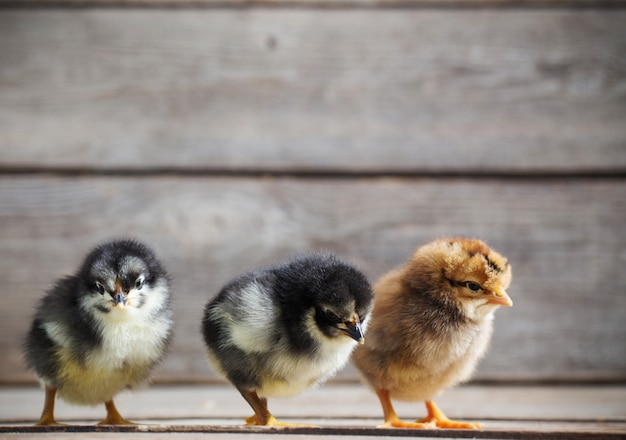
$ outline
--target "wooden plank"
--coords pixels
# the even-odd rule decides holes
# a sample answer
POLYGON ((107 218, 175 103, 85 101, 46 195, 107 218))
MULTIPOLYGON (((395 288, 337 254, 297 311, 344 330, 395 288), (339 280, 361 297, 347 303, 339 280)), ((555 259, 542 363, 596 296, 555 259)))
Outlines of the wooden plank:
POLYGON ((56 439, 70 439, 83 438, 86 433, 91 438, 103 439, 108 438, 136 438, 137 432, 177 439, 195 439, 206 438, 206 434, 219 438, 232 438, 232 434, 246 435, 256 439, 268 439, 280 434, 282 439, 295 440, 305 437, 356 440, 373 438, 399 438, 458 439, 462 438, 477 439, 516 439, 583 440, 596 439, 600 440, 623 439, 626 432, 625 424, 605 423, 601 424, 579 423, 556 423, 519 422, 505 427, 475 431, 471 430, 448 430, 436 429, 412 430, 394 429, 382 430, 373 426, 363 427, 360 420, 358 425, 340 425, 305 427, 281 427, 277 428, 257 427, 248 427, 216 425, 181 424, 171 425, 165 424, 137 426, 88 426, 52 427, 27 426, 0 428, 0 433, 5 432, 10 434, 12 438, 32 438, 33 434, 56 439))
MULTIPOLYGON (((329 249, 355 262, 373 279, 406 260, 415 247, 439 236, 461 235, 481 237, 511 259, 515 279, 509 291, 516 306, 498 312, 492 349, 477 371, 480 379, 575 379, 624 378, 626 362, 624 311, 626 228, 625 182, 621 180, 555 180, 375 179, 267 179, 180 177, 78 177, 0 177, 0 270, 5 304, 0 310, 0 351, 5 356, 0 366, 0 381, 33 380, 22 364, 20 345, 36 300, 55 278, 75 271, 83 255, 93 244, 117 236, 135 236, 153 245, 173 275, 176 301, 176 337, 172 351, 156 375, 162 380, 185 381, 208 380, 211 376, 198 330, 202 307, 228 279, 244 271, 278 261, 297 252, 313 249, 329 249)), ((354 370, 346 369, 341 377, 355 378, 354 370)))
MULTIPOLYGON (((465 385, 450 389, 437 398, 437 403, 449 417, 481 421, 488 427, 504 422, 524 421, 577 422, 613 422, 626 423, 626 385, 605 386, 491 386, 465 385)), ((208 419, 227 421, 223 424, 237 425, 250 413, 249 407, 233 386, 216 384, 187 386, 154 386, 134 392, 121 393, 116 399, 116 405, 125 417, 134 420, 184 421, 188 424, 206 424, 208 419)), ((282 419, 327 419, 326 424, 342 420, 368 420, 369 425, 382 417, 380 405, 374 393, 361 384, 327 384, 291 398, 270 399, 269 406, 273 413, 282 419)), ((26 424, 36 421, 43 403, 43 390, 33 386, 0 387, 0 424, 26 424)), ((58 400, 56 410, 59 419, 83 424, 98 420, 103 416, 104 407, 77 406, 58 400)), ((394 402, 394 406, 401 418, 414 419, 426 415, 422 402, 394 402)))
POLYGON ((626 95, 626 41, 623 30, 626 11, 595 9, 455 9, 341 10, 311 9, 95 9, 61 10, 0 10, 0 163, 6 168, 144 169, 327 170, 430 172, 624 172, 626 165, 626 95))
MULTIPOLYGON (((289 399, 270 399, 270 407, 279 419, 290 422, 315 424, 320 427, 312 430, 281 430, 282 435, 306 434, 332 437, 338 435, 360 438, 374 435, 392 437, 407 436, 447 438, 453 434, 455 438, 534 438, 618 438, 618 434, 626 434, 626 387, 558 387, 464 386, 445 392, 437 402, 451 417, 481 421, 484 425, 481 431, 454 431, 428 430, 412 432, 404 430, 376 431, 375 426, 380 423, 381 411, 377 400, 373 393, 362 386, 356 385, 327 385, 289 399)), ((240 427, 249 411, 248 406, 232 386, 160 387, 156 386, 136 393, 124 393, 117 399, 117 406, 126 417, 147 425, 138 428, 120 427, 98 428, 90 425, 102 417, 103 408, 69 406, 60 400, 57 406, 58 419, 74 424, 68 428, 53 430, 56 435, 65 435, 71 438, 79 433, 88 433, 96 439, 106 433, 129 434, 136 430, 154 433, 216 434, 235 433, 261 436, 277 433, 271 430, 240 427)), ((7 402, 0 413, 0 433, 35 433, 44 436, 45 429, 28 426, 38 417, 44 393, 36 388, 0 388, 0 402, 7 402)), ((397 411, 405 420, 423 416, 424 410, 422 403, 397 403, 397 411)))
POLYGON ((545 7, 590 7, 594 8, 613 7, 624 7, 626 4, 625 0, 0 0, 0 5, 23 6, 90 7, 98 6, 135 7, 213 7, 217 8, 240 7, 314 7, 337 8, 353 7, 364 8, 420 8, 424 7, 433 8, 450 8, 479 7, 504 8, 545 7))

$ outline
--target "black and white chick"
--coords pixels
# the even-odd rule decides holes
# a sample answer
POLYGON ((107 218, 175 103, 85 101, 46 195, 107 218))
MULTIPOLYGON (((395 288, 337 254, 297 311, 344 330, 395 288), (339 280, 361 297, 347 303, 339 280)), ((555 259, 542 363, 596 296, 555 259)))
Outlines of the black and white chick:
POLYGON ((25 342, 25 359, 45 388, 45 404, 38 425, 57 425, 54 415, 55 395, 72 404, 90 405, 105 404, 107 416, 100 424, 131 424, 118 413, 113 401, 114 396, 124 389, 140 386, 148 380, 152 369, 163 357, 171 339, 172 331, 170 284, 167 273, 151 249, 134 240, 116 240, 99 245, 87 255, 76 274, 58 280, 41 300, 25 342))
POLYGON ((248 425, 289 426, 276 420, 267 408, 267 398, 293 396, 328 379, 344 366, 358 342, 363 343, 365 326, 372 300, 371 286, 363 273, 331 254, 312 254, 299 257, 280 265, 247 273, 229 282, 205 307, 202 325, 203 336, 208 349, 208 359, 213 368, 233 384, 256 413, 245 421, 248 425))

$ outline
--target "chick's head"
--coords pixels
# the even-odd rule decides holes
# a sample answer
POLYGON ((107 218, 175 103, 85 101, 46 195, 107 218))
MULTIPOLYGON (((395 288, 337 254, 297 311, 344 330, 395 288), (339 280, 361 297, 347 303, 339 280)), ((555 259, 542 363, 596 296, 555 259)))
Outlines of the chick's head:
POLYGON ((330 254, 319 254, 303 258, 291 264, 290 269, 289 284, 301 286, 303 295, 293 298, 303 307, 311 311, 314 323, 318 330, 327 338, 333 339, 347 336, 362 344, 364 336, 364 321, 367 317, 371 307, 372 297, 371 287, 365 275, 354 267, 330 254))
POLYGON ((159 310, 164 306, 169 306, 169 279, 165 270, 156 257, 153 251, 141 243, 133 240, 115 240, 103 244, 95 248, 85 259, 79 273, 81 284, 78 294, 80 307, 97 316, 102 316, 106 315, 110 318, 125 316, 135 316, 137 310, 143 308, 146 313, 159 310))
POLYGON ((436 240, 416 250, 409 263, 408 282, 412 287, 428 292, 437 300, 457 304, 468 318, 477 318, 489 314, 499 306, 511 306, 512 302, 506 291, 511 281, 512 272, 511 267, 506 258, 479 240, 462 238, 436 240))

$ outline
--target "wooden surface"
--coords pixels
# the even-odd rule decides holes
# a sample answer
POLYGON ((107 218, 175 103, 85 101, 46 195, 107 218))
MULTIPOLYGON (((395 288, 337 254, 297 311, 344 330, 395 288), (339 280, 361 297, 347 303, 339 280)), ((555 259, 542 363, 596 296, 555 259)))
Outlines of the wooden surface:
MULTIPOLYGON (((476 373, 484 381, 626 381, 626 252, 626 5, 616 1, 581 8, 578 1, 533 2, 555 7, 509 7, 513 2, 447 2, 445 7, 423 7, 427 2, 355 2, 351 8, 301 7, 312 2, 282 1, 281 7, 245 7, 236 1, 184 3, 179 8, 126 8, 113 1, 105 8, 72 8, 68 0, 50 8, 0 8, 0 280, 4 305, 0 310, 0 383, 33 382, 22 361, 21 343, 37 299, 56 278, 73 272, 92 245, 111 237, 134 236, 152 244, 174 277, 176 336, 172 350, 155 375, 158 382, 215 381, 206 361, 199 328, 201 308, 223 283, 241 272, 310 249, 330 249, 358 264, 373 280, 405 260, 415 247, 445 234, 480 237, 511 259, 513 308, 498 311, 492 348, 476 373)), ((356 381, 355 371, 349 366, 339 378, 356 381)), ((148 5, 173 5, 155 0, 148 5)))
POLYGON ((433 8, 467 7, 498 8, 539 8, 572 7, 612 8, 626 6, 626 1, 622 0, 0 0, 0 5, 7 5, 13 7, 39 7, 43 6, 66 7, 97 7, 102 6, 131 7, 164 7, 227 8, 255 7, 259 8, 272 7, 277 7, 354 8, 420 8, 424 7, 433 8))
POLYGON ((621 172, 625 170, 626 70, 626 10, 585 9, 511 10, 470 9, 434 10, 325 10, 289 8, 263 10, 109 9, 0 10, 0 147, 3 167, 137 170, 148 168, 264 170, 301 170, 507 172, 621 172))
POLYGON ((350 179, 346 180, 274 178, 209 178, 195 177, 109 178, 9 177, 0 179, 0 240, 5 257, 0 259, 0 274, 6 294, 0 325, 0 350, 5 354, 0 369, 3 380, 21 380, 31 377, 21 364, 20 336, 26 332, 31 311, 43 290, 60 274, 74 272, 86 250, 99 241, 116 236, 136 236, 153 245, 172 274, 176 307, 176 335, 173 348, 159 372, 164 379, 201 380, 211 377, 199 331, 202 308, 224 283, 240 272, 271 263, 308 249, 330 249, 352 260, 373 279, 406 260, 416 245, 441 235, 480 236, 510 258, 514 280, 509 290, 515 307, 498 311, 492 349, 479 368, 479 377, 509 379, 585 378, 623 376, 626 366, 624 313, 626 274, 621 268, 625 241, 626 200, 622 181, 515 180, 502 182, 455 179, 350 179))
MULTIPOLYGON (((376 426, 381 423, 382 413, 374 393, 361 386, 333 384, 324 386, 290 399, 270 399, 269 407, 279 420, 300 423, 318 424, 319 428, 282 430, 283 435, 318 435, 346 438, 406 436, 448 438, 617 438, 626 435, 626 386, 533 387, 487 386, 464 386, 446 392, 438 400, 438 404, 449 417, 482 422, 484 428, 479 431, 457 431, 435 430, 412 431, 402 430, 376 430, 376 426)), ((268 429, 241 427, 244 418, 249 415, 250 409, 234 388, 229 386, 202 386, 154 387, 134 393, 124 393, 116 399, 118 409, 126 418, 146 424, 138 430, 167 434, 185 433, 189 435, 204 433, 219 434, 246 433, 252 437, 267 438, 268 429)), ((40 414, 44 391, 34 387, 0 387, 0 436, 11 433, 11 439, 36 433, 43 438, 45 430, 31 426, 40 414)), ((58 429, 54 429, 55 438, 76 438, 89 432, 89 438, 109 438, 107 432, 125 432, 124 428, 102 428, 99 434, 93 424, 104 416, 104 407, 71 407, 60 400, 56 412, 58 420, 73 424, 65 434, 58 429)), ((422 403, 397 403, 396 410, 403 419, 411 420, 424 416, 425 410, 422 403)))

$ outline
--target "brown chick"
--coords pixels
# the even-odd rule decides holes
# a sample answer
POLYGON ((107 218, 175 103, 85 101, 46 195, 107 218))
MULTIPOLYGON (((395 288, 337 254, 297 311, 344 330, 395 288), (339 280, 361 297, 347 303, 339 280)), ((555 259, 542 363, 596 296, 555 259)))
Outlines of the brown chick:
POLYGON ((512 302, 505 290, 511 282, 511 268, 506 259, 479 240, 456 238, 437 240, 417 249, 407 264, 383 276, 374 286, 374 305, 367 332, 366 342, 357 349, 353 358, 365 381, 374 389, 380 400, 384 415, 384 424, 379 427, 426 428, 434 426, 442 428, 477 429, 479 424, 449 420, 432 400, 445 389, 468 379, 481 357, 485 354, 492 334, 494 311, 500 306, 511 306, 512 302), (392 398, 404 401, 425 401, 428 415, 418 422, 404 422, 397 417, 391 402, 392 398))

